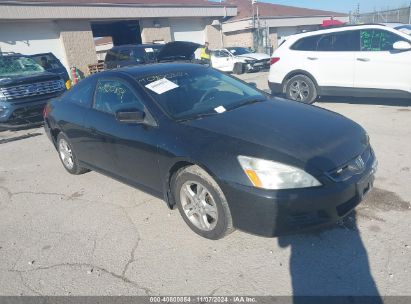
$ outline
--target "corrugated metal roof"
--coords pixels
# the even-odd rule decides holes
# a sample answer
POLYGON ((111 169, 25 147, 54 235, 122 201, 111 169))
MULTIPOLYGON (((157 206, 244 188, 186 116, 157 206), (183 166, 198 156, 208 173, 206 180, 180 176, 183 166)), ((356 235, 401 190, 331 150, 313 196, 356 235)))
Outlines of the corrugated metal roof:
MULTIPOLYGON (((97 5, 112 4, 116 5, 116 4, 120 5, 122 4, 127 5, 162 6, 160 5, 175 6, 180 6, 184 5, 191 6, 221 6, 220 2, 211 2, 207 0, 143 0, 105 0, 101 1, 97 0, 0 0, 0 4, 3 3, 9 4, 13 3, 20 4, 42 4, 73 5, 85 5, 90 4, 97 5)), ((222 5, 230 5, 228 2, 222 5)))
MULTIPOLYGON (((271 17, 302 17, 325 16, 333 16, 337 17, 342 16, 348 16, 346 14, 335 12, 320 10, 311 9, 289 6, 275 4, 258 1, 257 5, 259 12, 259 16, 264 18, 271 17)), ((250 0, 227 0, 223 3, 237 6, 238 12, 237 16, 231 19, 232 20, 246 19, 252 17, 252 5, 250 0)))

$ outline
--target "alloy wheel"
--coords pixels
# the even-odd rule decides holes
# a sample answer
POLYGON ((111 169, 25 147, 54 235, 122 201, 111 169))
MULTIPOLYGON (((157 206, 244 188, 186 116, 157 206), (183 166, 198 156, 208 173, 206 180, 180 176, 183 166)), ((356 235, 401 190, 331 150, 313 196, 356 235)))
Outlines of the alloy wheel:
POLYGON ((308 84, 304 81, 302 80, 296 80, 291 83, 289 90, 290 90, 290 95, 293 100, 302 102, 307 101, 310 93, 310 88, 308 84))
POLYGON ((65 167, 71 170, 74 166, 73 156, 72 151, 69 145, 66 140, 62 139, 60 139, 59 144, 59 154, 62 161, 65 167))
POLYGON ((185 214, 190 221, 199 229, 205 231, 210 231, 214 229, 217 223, 218 217, 218 211, 217 206, 214 199, 207 188, 203 185, 197 182, 191 181, 187 181, 182 185, 180 192, 180 200, 185 214))

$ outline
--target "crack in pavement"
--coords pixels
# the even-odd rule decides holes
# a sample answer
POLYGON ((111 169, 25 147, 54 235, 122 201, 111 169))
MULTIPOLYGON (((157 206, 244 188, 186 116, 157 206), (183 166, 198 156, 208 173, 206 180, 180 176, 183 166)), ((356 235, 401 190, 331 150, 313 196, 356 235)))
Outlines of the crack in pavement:
POLYGON ((102 267, 87 263, 62 263, 48 266, 40 267, 28 270, 24 270, 6 269, 7 272, 17 273, 21 276, 23 284, 29 289, 37 294, 43 295, 37 291, 33 290, 30 286, 26 286, 28 284, 25 284, 22 275, 23 274, 45 270, 51 270, 57 268, 63 267, 76 268, 83 268, 96 269, 113 277, 133 286, 138 289, 142 290, 147 296, 153 294, 154 294, 152 290, 135 282, 124 276, 108 270, 102 267))
POLYGON ((39 296, 43 296, 43 294, 30 286, 25 280, 23 276, 23 273, 19 272, 18 274, 21 281, 24 287, 25 287, 31 291, 35 294, 39 296))
MULTIPOLYGON (((46 195, 59 196, 66 200, 76 200, 96 204, 106 204, 122 211, 127 220, 133 228, 137 236, 137 240, 133 246, 128 260, 124 266, 121 275, 101 267, 86 263, 63 263, 44 267, 40 267, 30 270, 21 270, 7 269, 7 271, 19 273, 23 281, 22 273, 41 270, 46 270, 58 267, 87 267, 99 270, 125 282, 134 286, 135 287, 144 291, 146 295, 154 294, 148 287, 140 286, 137 282, 133 281, 126 276, 129 266, 136 261, 135 254, 141 240, 140 233, 137 227, 129 215, 126 209, 136 208, 154 199, 149 199, 131 207, 126 207, 102 201, 96 201, 80 198, 77 191, 74 195, 66 195, 61 193, 49 192, 42 192, 22 191, 13 193, 8 189, 4 187, 9 198, 16 195, 28 194, 37 195, 46 195)), ((93 239, 93 246, 91 254, 93 256, 97 245, 97 241, 93 239)), ((37 291, 33 290, 28 286, 25 286, 33 292, 40 295, 37 291)))

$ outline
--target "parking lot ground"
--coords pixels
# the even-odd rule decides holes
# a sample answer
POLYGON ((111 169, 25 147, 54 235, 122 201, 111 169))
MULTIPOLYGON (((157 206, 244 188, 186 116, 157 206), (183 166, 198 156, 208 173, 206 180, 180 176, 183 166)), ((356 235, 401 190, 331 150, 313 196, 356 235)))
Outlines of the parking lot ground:
MULTIPOLYGON (((193 233, 184 223, 177 210, 169 210, 161 200, 94 172, 74 177, 63 169, 56 152, 41 128, 28 130, 0 132, 0 295, 278 295, 411 295, 411 236, 410 232, 411 170, 411 102, 385 101, 365 102, 348 99, 336 101, 322 100, 315 105, 343 114, 359 123, 369 132, 379 163, 374 189, 352 215, 343 222, 327 229, 304 234, 275 238, 264 238, 237 231, 219 241, 206 240, 193 233)), ((247 81, 255 82, 263 89, 267 89, 266 72, 240 76, 247 81)))

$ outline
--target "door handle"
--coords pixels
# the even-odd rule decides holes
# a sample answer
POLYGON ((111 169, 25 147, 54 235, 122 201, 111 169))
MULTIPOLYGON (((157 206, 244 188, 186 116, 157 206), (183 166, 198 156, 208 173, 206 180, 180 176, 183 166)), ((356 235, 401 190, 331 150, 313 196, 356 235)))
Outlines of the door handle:
POLYGON ((316 57, 307 57, 307 59, 312 60, 318 60, 318 58, 316 57))
POLYGON ((366 62, 370 61, 370 59, 368 58, 357 58, 357 61, 366 62))

